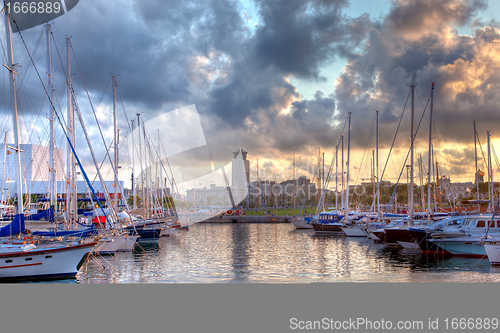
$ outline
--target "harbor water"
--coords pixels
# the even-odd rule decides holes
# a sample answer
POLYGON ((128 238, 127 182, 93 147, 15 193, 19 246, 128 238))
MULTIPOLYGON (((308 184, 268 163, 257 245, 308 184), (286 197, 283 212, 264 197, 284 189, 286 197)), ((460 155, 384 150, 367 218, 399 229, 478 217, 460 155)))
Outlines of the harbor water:
POLYGON ((308 283, 341 282, 500 282, 500 268, 491 266, 487 258, 482 259, 462 258, 440 258, 423 255, 417 251, 377 244, 366 238, 316 236, 312 230, 296 230, 290 223, 201 223, 192 225, 188 230, 178 230, 169 237, 164 237, 157 243, 142 243, 131 252, 116 253, 112 256, 99 256, 91 259, 81 267, 76 279, 52 281, 52 283, 207 283, 308 283))

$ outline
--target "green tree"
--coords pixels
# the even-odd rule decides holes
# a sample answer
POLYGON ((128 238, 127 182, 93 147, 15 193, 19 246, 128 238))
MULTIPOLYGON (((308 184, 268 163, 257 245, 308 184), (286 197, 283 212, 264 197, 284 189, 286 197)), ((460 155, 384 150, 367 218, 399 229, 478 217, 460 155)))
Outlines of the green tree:
MULTIPOLYGON (((130 196, 127 200, 127 204, 132 207, 133 205, 133 196, 130 196)), ((142 206, 141 205, 141 198, 138 196, 136 196, 136 202, 138 207, 142 206)))

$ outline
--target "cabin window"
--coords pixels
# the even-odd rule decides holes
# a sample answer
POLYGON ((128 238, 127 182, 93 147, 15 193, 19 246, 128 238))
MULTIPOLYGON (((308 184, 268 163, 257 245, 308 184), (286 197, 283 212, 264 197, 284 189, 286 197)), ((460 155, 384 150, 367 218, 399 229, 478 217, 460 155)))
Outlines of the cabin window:
POLYGON ((479 222, 478 220, 477 227, 480 228, 484 228, 485 226, 485 222, 484 220, 480 220, 479 222))
POLYGON ((14 261, 12 260, 7 260, 4 262, 8 263, 12 263, 14 261))
POLYGON ((489 227, 495 227, 495 221, 489 221, 489 227))
POLYGON ((497 222, 497 227, 499 227, 500 229, 500 220, 498 221, 497 222))
POLYGON ((46 258, 52 258, 52 255, 48 255, 46 256, 44 257, 46 258))
POLYGON ((31 258, 25 258, 25 261, 31 261, 33 259, 31 258))

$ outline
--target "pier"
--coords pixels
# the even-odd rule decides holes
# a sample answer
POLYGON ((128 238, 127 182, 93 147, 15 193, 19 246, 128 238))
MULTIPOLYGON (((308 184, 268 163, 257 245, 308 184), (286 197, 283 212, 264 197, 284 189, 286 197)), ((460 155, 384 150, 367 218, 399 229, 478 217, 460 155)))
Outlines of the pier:
POLYGON ((221 216, 223 217, 218 216, 212 217, 198 223, 286 223, 290 222, 290 216, 281 216, 259 215, 244 215, 242 216, 221 216))

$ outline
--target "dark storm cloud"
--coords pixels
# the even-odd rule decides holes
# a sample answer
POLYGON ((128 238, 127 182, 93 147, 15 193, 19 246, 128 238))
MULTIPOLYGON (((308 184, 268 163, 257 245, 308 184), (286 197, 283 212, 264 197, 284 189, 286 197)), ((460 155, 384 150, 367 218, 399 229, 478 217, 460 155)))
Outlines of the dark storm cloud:
POLYGON ((285 73, 292 73, 299 77, 314 78, 319 78, 319 66, 339 53, 347 53, 347 50, 356 47, 363 37, 366 27, 366 20, 354 20, 343 15, 342 10, 348 5, 348 1, 324 1, 278 0, 276 1, 258 1, 262 18, 262 25, 257 30, 256 35, 255 56, 260 60, 263 67, 273 66, 285 73))
MULTIPOLYGON (((254 157, 264 153, 270 158, 278 158, 293 151, 308 153, 320 146, 332 149, 336 145, 348 111, 352 111, 353 120, 362 131, 369 131, 376 109, 380 110, 380 119, 391 132, 391 139, 408 94, 411 81, 417 82, 416 120, 429 95, 431 81, 436 81, 436 91, 440 99, 435 102, 436 135, 445 140, 452 137, 444 123, 452 120, 456 133, 461 133, 473 118, 479 121, 499 120, 500 116, 492 115, 499 104, 498 50, 493 42, 500 39, 499 30, 490 26, 476 29, 475 36, 459 36, 452 27, 469 24, 478 26, 482 22, 475 17, 479 9, 485 9, 485 1, 432 0, 395 0, 387 16, 375 20, 364 14, 353 19, 344 13, 349 1, 291 0, 255 1, 259 21, 257 26, 248 23, 242 3, 225 0, 99 2, 99 6, 89 0, 81 0, 76 8, 56 21, 53 29, 57 44, 64 59, 64 36, 69 35, 92 98, 100 99, 111 73, 118 74, 118 89, 130 116, 140 111, 147 121, 159 113, 195 103, 201 115, 208 143, 220 141, 225 148, 245 147, 254 157), (325 80, 324 66, 345 56, 348 62, 332 90, 319 92, 311 99, 304 98, 292 81, 297 77, 312 84, 325 80)), ((352 148, 365 148, 367 133, 352 133, 352 148)), ((86 95, 75 64, 73 64, 74 84, 80 97, 86 95)), ((25 35, 30 44, 36 44, 40 32, 25 35)), ((111 93, 109 87, 101 103, 111 106, 111 93)), ((62 85, 64 80, 60 66, 55 78, 62 85)), ((407 145, 409 135, 402 133, 401 147, 407 145)), ((44 51, 35 58, 44 65, 44 51)), ((408 132, 408 115, 401 130, 408 132)), ((214 159, 221 159, 217 152, 214 147, 214 159)), ((126 127, 122 116, 119 124, 126 127)), ((30 81, 27 85, 31 88, 36 84, 30 81)), ((458 135, 458 140, 469 140, 458 135)))
MULTIPOLYGON (((369 25, 366 15, 355 19, 345 17, 341 10, 347 5, 346 1, 261 1, 257 2, 261 19, 255 33, 237 46, 241 56, 234 56, 235 60, 228 72, 227 83, 215 86, 210 93, 211 103, 210 112, 226 121, 230 126, 248 130, 248 120, 263 124, 261 135, 269 135, 272 148, 289 150, 312 141, 307 137, 314 132, 315 139, 328 137, 331 129, 325 126, 319 131, 307 132, 303 129, 313 123, 324 124, 329 121, 320 113, 312 111, 304 121, 307 125, 296 124, 297 118, 284 119, 281 110, 291 107, 300 109, 300 105, 292 106, 292 103, 301 97, 295 86, 291 84, 287 78, 291 76, 313 80, 323 80, 319 73, 319 68, 340 55, 351 54, 363 39, 363 35, 369 25), (267 118, 265 122, 261 121, 263 117, 267 118), (291 136, 295 138, 284 139, 291 136)), ((317 97, 312 103, 320 103, 317 97)), ((309 101, 303 100, 304 106, 309 101)))
MULTIPOLYGON (((500 120, 498 116, 492 113, 492 106, 499 103, 498 97, 494 97, 491 90, 498 86, 499 80, 498 75, 492 75, 498 68, 497 61, 499 53, 490 42, 500 37, 498 29, 488 27, 477 29, 474 37, 458 35, 452 27, 456 25, 464 25, 471 22, 478 10, 485 7, 485 1, 455 1, 447 0, 439 1, 419 0, 417 1, 395 1, 389 13, 382 21, 377 23, 368 37, 365 49, 358 55, 348 57, 348 63, 339 79, 335 92, 339 110, 352 110, 355 117, 368 126, 374 109, 381 110, 381 120, 392 123, 391 129, 395 131, 395 126, 402 111, 412 82, 417 83, 415 103, 417 121, 429 96, 432 81, 436 81, 435 118, 435 131, 443 141, 456 140, 468 143, 469 138, 453 135, 469 128, 473 119, 491 119, 500 120), (487 101, 486 96, 493 97, 487 101)), ((409 119, 406 115, 401 130, 409 132, 409 119)), ((354 144, 361 148, 363 142, 354 137, 354 144)), ((401 140, 397 143, 409 146, 409 140, 401 140)), ((421 130, 423 137, 426 130, 421 130)), ((403 134, 404 139, 410 135, 403 134)))

